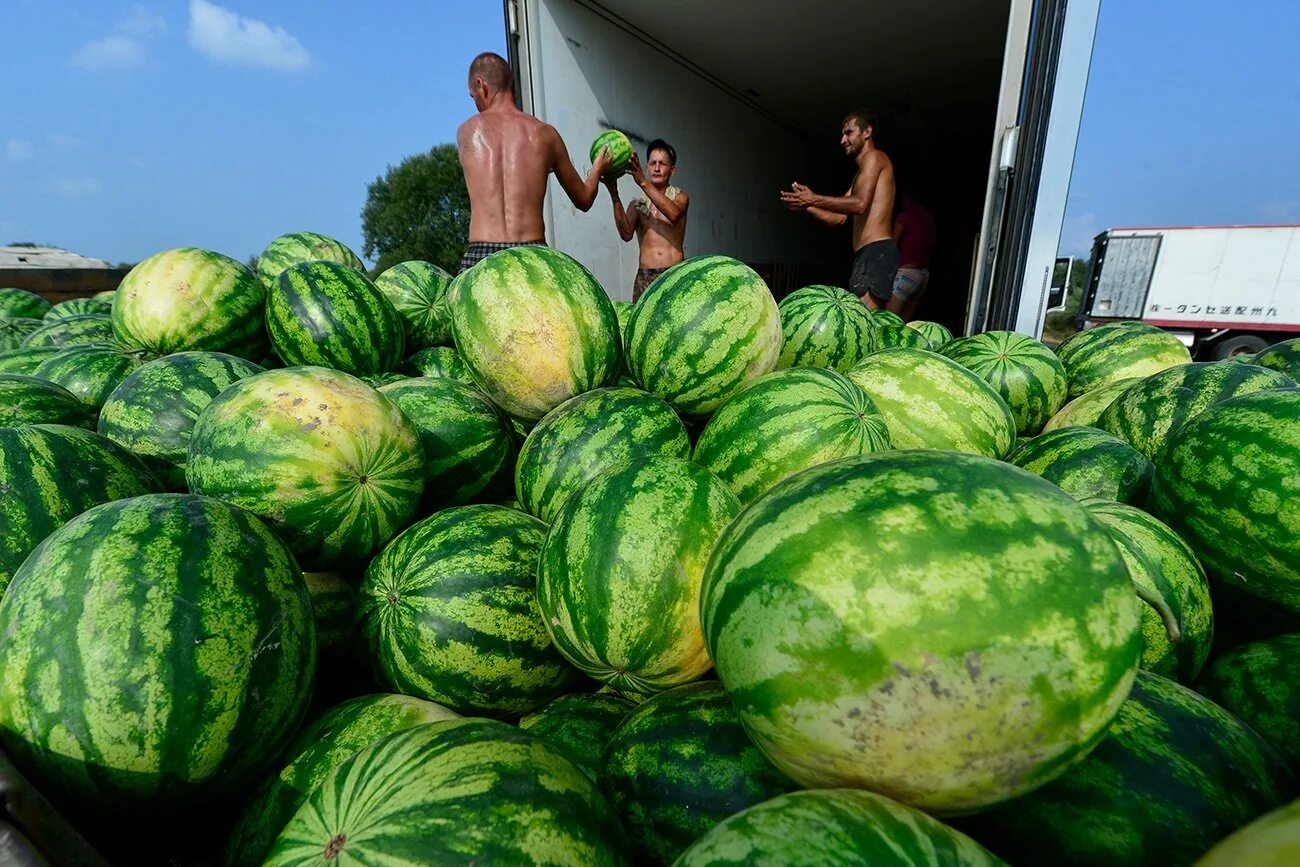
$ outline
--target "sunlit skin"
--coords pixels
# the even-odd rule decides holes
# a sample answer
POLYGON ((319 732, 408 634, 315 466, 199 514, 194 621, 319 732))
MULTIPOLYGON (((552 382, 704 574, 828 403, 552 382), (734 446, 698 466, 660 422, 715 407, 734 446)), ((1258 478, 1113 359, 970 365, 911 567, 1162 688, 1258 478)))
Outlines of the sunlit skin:
POLYGON ((616 179, 608 178, 603 181, 611 195, 615 223, 621 238, 626 242, 637 236, 640 245, 639 266, 645 268, 667 268, 682 261, 689 195, 681 190, 674 199, 668 199, 667 190, 676 169, 666 151, 657 148, 649 153, 647 162, 644 168, 637 153, 633 152, 629 165, 629 174, 643 192, 648 203, 648 214, 636 207, 625 209, 619 197, 616 179))

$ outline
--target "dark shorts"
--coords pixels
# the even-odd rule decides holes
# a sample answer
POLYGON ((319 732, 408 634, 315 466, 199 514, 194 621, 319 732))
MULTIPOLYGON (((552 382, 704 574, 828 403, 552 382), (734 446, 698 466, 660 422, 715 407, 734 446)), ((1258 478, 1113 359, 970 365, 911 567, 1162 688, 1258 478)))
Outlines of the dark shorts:
POLYGON ((633 285, 632 300, 634 304, 637 301, 654 280, 667 271, 669 268, 646 268, 642 267, 638 269, 633 285))
POLYGON ((460 262, 459 272, 463 272, 495 252, 522 246, 546 246, 546 242, 542 240, 536 241, 510 242, 470 242, 460 262))
POLYGON ((874 298, 882 303, 888 301, 893 293, 895 273, 899 263, 899 249, 892 239, 883 239, 865 245, 856 252, 853 259, 849 287, 854 294, 862 297, 868 293, 874 298))

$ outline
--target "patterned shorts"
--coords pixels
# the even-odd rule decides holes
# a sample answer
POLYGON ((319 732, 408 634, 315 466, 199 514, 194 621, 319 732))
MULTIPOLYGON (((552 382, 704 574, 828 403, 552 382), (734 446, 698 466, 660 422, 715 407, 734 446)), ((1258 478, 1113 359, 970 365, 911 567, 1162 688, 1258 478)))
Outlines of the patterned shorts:
POLYGON ((637 301, 654 280, 668 270, 668 268, 645 268, 643 267, 638 269, 634 282, 633 289, 632 298, 633 304, 637 301))
POLYGON ((546 246, 546 242, 542 240, 535 241, 511 242, 470 242, 460 262, 459 272, 463 272, 495 252, 522 246, 546 246))

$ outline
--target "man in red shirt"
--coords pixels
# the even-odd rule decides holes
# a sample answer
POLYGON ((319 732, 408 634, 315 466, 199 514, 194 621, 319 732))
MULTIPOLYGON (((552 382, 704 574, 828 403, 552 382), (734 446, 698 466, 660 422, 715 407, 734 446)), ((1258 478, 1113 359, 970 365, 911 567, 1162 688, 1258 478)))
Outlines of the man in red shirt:
POLYGON ((892 293, 886 308, 909 321, 913 319, 916 308, 929 283, 929 261, 937 233, 936 218, 907 191, 903 191, 900 196, 901 209, 894 222, 892 236, 899 249, 899 267, 894 277, 892 293))

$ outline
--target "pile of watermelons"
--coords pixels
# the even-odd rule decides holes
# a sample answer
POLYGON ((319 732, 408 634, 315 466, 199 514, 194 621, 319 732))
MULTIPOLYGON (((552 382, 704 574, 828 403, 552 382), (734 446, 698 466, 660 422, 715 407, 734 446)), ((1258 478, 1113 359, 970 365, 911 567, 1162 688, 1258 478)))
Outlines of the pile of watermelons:
POLYGON ((330 238, 300 232, 274 240, 254 271, 219 253, 177 248, 140 262, 113 294, 51 306, 33 294, 0 288, 0 852, 40 851, 51 864, 401 865, 1300 864, 1300 386, 1300 342, 1282 343, 1247 362, 1194 363, 1176 338, 1143 324, 1105 324, 1056 349, 1007 331, 955 339, 939 324, 902 322, 831 286, 805 287, 779 305, 754 271, 723 255, 692 258, 662 275, 635 306, 616 303, 573 257, 538 246, 499 251, 454 280, 427 262, 405 262, 369 280, 354 253, 330 238))

